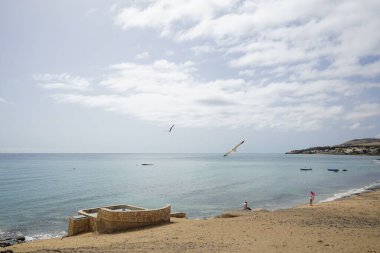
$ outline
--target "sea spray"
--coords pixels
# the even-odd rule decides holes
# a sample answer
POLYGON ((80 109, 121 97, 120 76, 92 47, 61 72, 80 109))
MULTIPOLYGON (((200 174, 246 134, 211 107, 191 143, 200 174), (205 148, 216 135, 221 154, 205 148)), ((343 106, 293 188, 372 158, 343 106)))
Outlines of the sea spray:
POLYGON ((67 232, 65 231, 58 231, 60 232, 52 233, 38 233, 27 235, 25 237, 25 241, 41 240, 45 239, 60 238, 61 238, 67 235, 67 232))
POLYGON ((319 203, 335 201, 336 200, 346 198, 351 196, 356 195, 367 192, 373 191, 379 189, 380 189, 380 180, 372 184, 365 186, 361 188, 351 189, 347 191, 339 193, 334 194, 333 196, 323 200, 319 202, 319 203))

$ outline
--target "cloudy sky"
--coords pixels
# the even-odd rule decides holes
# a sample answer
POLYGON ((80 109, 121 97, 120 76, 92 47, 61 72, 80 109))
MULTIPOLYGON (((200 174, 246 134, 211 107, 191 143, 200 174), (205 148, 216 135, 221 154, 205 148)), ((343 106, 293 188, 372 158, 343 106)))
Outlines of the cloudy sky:
POLYGON ((380 137, 380 0, 348 0, 342 1, 320 0, 246 0, 182 0, 100 1, 96 0, 76 1, 26 1, 2 0, 0 7, 0 152, 209 152, 222 153, 242 140, 247 141, 240 148, 240 152, 279 152, 319 145, 335 145, 355 138, 380 137), (172 132, 167 132, 172 124, 176 124, 172 132))

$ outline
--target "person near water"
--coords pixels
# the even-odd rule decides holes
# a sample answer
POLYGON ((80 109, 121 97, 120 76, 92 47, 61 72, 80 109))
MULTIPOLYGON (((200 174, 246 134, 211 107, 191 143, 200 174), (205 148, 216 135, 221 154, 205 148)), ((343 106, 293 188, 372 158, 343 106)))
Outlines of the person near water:
POLYGON ((313 206, 314 199, 316 195, 312 190, 310 193, 310 206, 313 206))
POLYGON ((248 206, 248 202, 246 200, 243 204, 243 209, 246 210, 250 210, 252 209, 248 206))

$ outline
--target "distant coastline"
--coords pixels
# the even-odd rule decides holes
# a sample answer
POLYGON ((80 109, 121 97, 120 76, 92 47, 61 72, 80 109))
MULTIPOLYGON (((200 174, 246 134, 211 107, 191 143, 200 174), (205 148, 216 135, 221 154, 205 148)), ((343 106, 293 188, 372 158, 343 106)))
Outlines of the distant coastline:
POLYGON ((331 146, 322 146, 312 147, 304 149, 294 150, 285 153, 288 154, 320 154, 343 155, 363 155, 380 156, 380 138, 364 138, 362 139, 356 139, 346 142, 342 144, 331 146))

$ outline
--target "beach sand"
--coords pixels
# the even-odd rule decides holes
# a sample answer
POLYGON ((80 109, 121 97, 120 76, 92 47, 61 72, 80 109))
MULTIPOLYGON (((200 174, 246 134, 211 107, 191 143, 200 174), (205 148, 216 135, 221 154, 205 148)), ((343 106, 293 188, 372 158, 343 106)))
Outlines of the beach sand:
POLYGON ((223 216, 241 216, 230 218, 217 218, 205 220, 171 219, 171 223, 159 226, 113 234, 101 234, 89 233, 67 238, 35 241, 16 245, 3 249, 12 250, 16 252, 136 252, 325 252, 372 252, 380 252, 380 190, 336 201, 318 204, 311 207, 307 205, 298 207, 270 212, 266 211, 237 211, 223 216))

